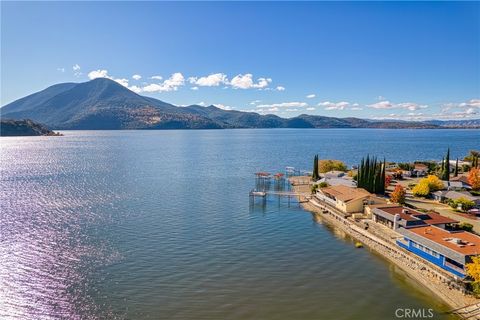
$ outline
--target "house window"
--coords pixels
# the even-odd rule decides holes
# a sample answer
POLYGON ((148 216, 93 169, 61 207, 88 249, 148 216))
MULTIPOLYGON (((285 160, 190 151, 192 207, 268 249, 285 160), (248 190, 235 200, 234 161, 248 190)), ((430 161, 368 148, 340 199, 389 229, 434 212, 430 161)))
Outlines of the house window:
POLYGON ((412 245, 413 247, 423 251, 432 256, 436 258, 439 258, 440 256, 440 254, 433 250, 432 250, 429 248, 415 242, 412 242, 412 245))

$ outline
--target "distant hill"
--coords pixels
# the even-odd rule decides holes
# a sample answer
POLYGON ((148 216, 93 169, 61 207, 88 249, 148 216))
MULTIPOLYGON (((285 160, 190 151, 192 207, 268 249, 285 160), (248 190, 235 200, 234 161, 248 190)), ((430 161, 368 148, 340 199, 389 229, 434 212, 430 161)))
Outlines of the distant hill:
POLYGON ((34 122, 30 120, 20 120, 2 119, 0 122, 0 136, 41 136, 60 135, 39 124, 34 122))
POLYGON ((214 106, 205 107, 196 105, 180 107, 152 98, 139 95, 110 79, 100 78, 82 83, 64 83, 55 85, 15 101, 1 108, 0 112, 3 118, 22 119, 31 119, 54 129, 96 129, 100 130, 119 129, 210 129, 233 128, 440 128, 444 126, 440 123, 435 123, 399 121, 377 121, 354 118, 339 118, 309 115, 303 114, 297 117, 287 119, 272 115, 261 115, 257 113, 221 109, 214 106))
POLYGON ((480 128, 480 119, 468 119, 466 120, 435 120, 425 121, 425 123, 436 125, 443 127, 452 128, 480 128))

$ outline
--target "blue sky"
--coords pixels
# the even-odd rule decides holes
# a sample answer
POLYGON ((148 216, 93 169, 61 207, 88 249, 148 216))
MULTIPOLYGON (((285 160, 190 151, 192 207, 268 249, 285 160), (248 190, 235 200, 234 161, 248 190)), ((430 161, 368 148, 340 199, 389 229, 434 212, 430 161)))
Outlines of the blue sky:
POLYGON ((65 82, 83 82, 95 77, 109 77, 138 92, 176 105, 203 104, 290 117, 303 113, 345 117, 414 119, 419 120, 432 118, 445 119, 480 118, 480 2, 185 2, 69 2, 59 3, 1 2, 1 105, 56 83, 65 82))

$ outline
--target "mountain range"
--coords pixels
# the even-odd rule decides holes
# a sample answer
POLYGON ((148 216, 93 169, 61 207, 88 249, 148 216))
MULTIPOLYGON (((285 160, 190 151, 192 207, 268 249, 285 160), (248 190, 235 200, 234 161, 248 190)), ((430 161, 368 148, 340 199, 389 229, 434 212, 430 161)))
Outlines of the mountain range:
POLYGON ((257 113, 221 109, 212 105, 207 107, 196 105, 180 107, 150 97, 142 96, 134 92, 112 80, 104 78, 98 78, 84 83, 65 83, 57 84, 3 106, 0 110, 1 117, 5 119, 29 119, 44 124, 50 128, 67 130, 72 129, 108 130, 121 129, 211 129, 234 128, 431 128, 454 127, 480 127, 480 120, 467 120, 470 122, 434 121, 425 122, 403 121, 379 121, 354 118, 338 118, 303 114, 293 118, 282 118, 275 115, 261 115, 257 113))

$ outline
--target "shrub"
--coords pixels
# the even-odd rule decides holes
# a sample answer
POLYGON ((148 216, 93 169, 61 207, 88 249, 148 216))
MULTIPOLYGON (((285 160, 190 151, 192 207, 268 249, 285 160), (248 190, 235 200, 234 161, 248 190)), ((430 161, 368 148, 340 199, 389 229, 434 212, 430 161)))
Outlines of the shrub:
POLYGON ((426 197, 429 195, 430 191, 430 190, 429 186, 427 182, 421 182, 415 186, 412 190, 413 195, 419 197, 426 197))
POLYGON ((433 175, 430 175, 420 181, 421 183, 424 179, 428 185, 430 192, 432 192, 440 190, 444 188, 444 185, 442 181, 437 176, 433 175))
POLYGON ((464 230, 470 232, 472 232, 473 228, 473 225, 469 223, 463 222, 458 225, 458 227, 459 229, 464 230))
POLYGON ((448 202, 448 205, 454 209, 461 208, 460 210, 464 212, 465 212, 471 209, 475 206, 475 203, 472 201, 462 197, 460 199, 454 200, 450 199, 448 202))
POLYGON ((326 182, 322 182, 319 184, 318 185, 319 188, 324 188, 329 186, 330 185, 326 182))

